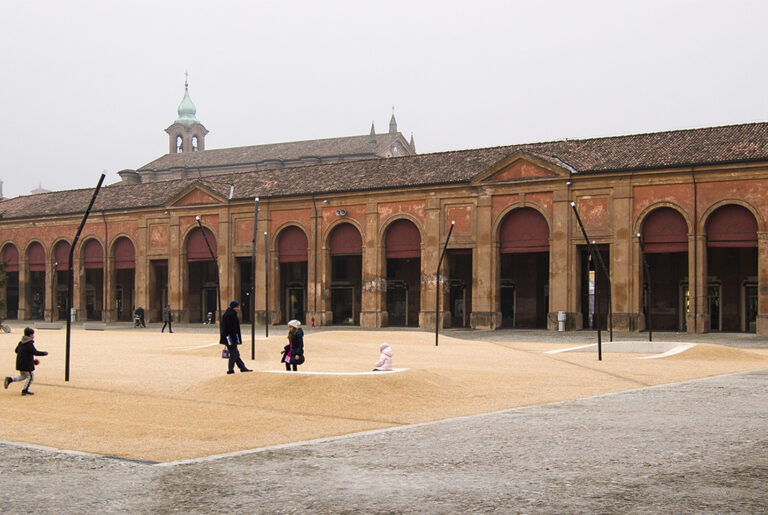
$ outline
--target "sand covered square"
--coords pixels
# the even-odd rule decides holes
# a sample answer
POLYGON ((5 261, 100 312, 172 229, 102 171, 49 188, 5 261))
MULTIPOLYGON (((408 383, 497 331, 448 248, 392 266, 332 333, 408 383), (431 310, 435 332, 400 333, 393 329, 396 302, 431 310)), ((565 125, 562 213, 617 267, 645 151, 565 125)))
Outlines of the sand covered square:
MULTIPOLYGON (((35 372, 34 397, 21 397, 19 382, 0 392, 0 440, 157 462, 174 461, 506 409, 570 400, 601 394, 768 367, 766 350, 738 349, 703 343, 674 356, 644 360, 641 353, 604 353, 602 362, 591 352, 546 354, 551 350, 570 346, 562 343, 475 341, 441 336, 439 348, 434 346, 434 333, 422 331, 308 330, 305 336, 306 363, 295 373, 286 373, 278 358, 285 341, 284 331, 274 327, 268 340, 257 334, 255 360, 251 360, 250 334, 240 352, 252 372, 228 375, 216 334, 187 332, 167 334, 145 330, 72 331, 70 381, 64 382, 65 330, 36 331, 36 348, 50 352, 35 372), (392 345, 397 373, 371 373, 381 341, 392 345)), ((15 349, 20 333, 0 334, 0 375, 15 375, 15 349)))

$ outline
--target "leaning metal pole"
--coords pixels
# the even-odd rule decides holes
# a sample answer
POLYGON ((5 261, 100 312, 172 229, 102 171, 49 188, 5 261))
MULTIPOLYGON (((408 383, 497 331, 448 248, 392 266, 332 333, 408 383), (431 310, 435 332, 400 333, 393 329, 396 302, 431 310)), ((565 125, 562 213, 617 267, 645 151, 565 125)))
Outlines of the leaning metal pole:
POLYGON ((265 230, 264 235, 264 243, 265 265, 265 337, 268 338, 269 334, 269 325, 270 321, 269 310, 269 277, 268 254, 268 244, 267 233, 265 230))
POLYGON ((102 173, 82 220, 71 245, 68 260, 68 281, 67 304, 67 317, 66 334, 65 357, 65 381, 69 381, 70 357, 70 346, 71 324, 72 315, 71 311, 73 302, 73 284, 74 280, 73 263, 74 251, 78 240, 103 182, 106 175, 102 173))
POLYGON ((445 243, 440 256, 436 273, 436 298, 435 321, 436 325, 435 330, 435 346, 438 346, 439 330, 439 320, 440 322, 439 310, 441 293, 440 278, 440 270, 454 226, 455 222, 451 220, 451 225, 448 232, 445 243))
POLYGON ((258 217, 258 209, 259 197, 254 197, 254 209, 253 232, 252 244, 251 277, 252 281, 251 286, 250 302, 251 334, 251 340, 252 360, 255 360, 255 318, 256 310, 255 305, 256 265, 255 261, 256 253, 257 223, 258 217))
POLYGON ((211 247, 199 216, 196 216, 196 220, 201 231, 205 242, 211 256, 214 262, 216 268, 216 272, 217 300, 217 306, 218 322, 220 326, 221 314, 221 301, 219 271, 218 263, 217 258, 211 247))
MULTIPOLYGON (((571 201, 571 206, 581 230, 591 257, 596 269, 597 264, 596 251, 589 239, 578 212, 576 208, 575 202, 571 201)), ((600 316, 599 309, 596 309, 595 315, 596 315, 597 338, 598 360, 602 360, 602 344, 601 339, 600 316)), ((596 300, 598 295, 597 280, 598 278, 596 273, 596 300)))
POLYGON ((650 269, 644 250, 644 240, 641 233, 637 233, 640 246, 642 260, 645 277, 646 290, 647 294, 646 300, 647 306, 647 318, 649 341, 650 343, 652 340, 652 291, 650 269))

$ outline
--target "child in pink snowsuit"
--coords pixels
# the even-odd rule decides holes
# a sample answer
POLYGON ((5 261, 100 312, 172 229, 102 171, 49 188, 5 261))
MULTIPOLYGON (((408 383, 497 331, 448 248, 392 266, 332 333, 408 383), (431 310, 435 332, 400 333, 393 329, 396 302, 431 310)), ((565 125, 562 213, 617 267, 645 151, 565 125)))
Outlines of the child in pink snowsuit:
POLYGON ((379 360, 375 365, 374 371, 393 371, 392 361, 392 357, 393 353, 391 348, 388 343, 382 343, 380 347, 381 352, 379 360))

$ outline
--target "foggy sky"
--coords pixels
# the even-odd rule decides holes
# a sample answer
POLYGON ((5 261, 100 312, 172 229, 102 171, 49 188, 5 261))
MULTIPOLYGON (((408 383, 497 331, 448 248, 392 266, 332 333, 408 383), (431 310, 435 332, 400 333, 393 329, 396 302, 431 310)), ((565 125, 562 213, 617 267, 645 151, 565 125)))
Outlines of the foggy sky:
POLYGON ((30 2, 3 2, 0 8, 0 41, 4 57, 0 77, 0 177, 5 198, 26 194, 39 186, 53 190, 95 187, 101 172, 107 170, 107 184, 119 182, 118 170, 135 169, 168 152, 166 128, 176 119, 187 70, 191 97, 197 108, 197 117, 211 133, 206 138, 207 149, 366 134, 374 121, 377 132, 387 132, 393 104, 399 129, 408 139, 413 132, 418 153, 554 140, 628 134, 768 120, 768 70, 766 66, 768 2, 731 0, 599 1, 351 1, 65 1, 43 0, 30 2))

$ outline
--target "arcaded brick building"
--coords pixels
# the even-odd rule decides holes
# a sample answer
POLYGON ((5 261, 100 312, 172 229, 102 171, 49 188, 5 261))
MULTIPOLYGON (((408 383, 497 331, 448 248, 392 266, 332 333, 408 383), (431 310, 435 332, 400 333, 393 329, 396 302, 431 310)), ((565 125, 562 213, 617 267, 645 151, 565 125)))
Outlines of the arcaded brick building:
MULTIPOLYGON (((129 320, 134 306, 143 306, 154 321, 167 301, 183 322, 199 322, 216 309, 216 287, 219 282, 223 304, 234 298, 244 302, 243 318, 249 322, 253 305, 258 322, 284 323, 292 317, 314 325, 351 324, 366 327, 399 326, 435 327, 437 265, 452 222, 453 229, 440 275, 439 294, 441 326, 556 328, 558 311, 566 314, 568 330, 592 326, 597 305, 607 316, 609 299, 615 330, 644 330, 650 302, 654 331, 753 331, 768 335, 768 244, 765 226, 768 215, 768 123, 759 123, 608 138, 560 141, 419 155, 395 128, 386 134, 293 143, 294 151, 249 147, 205 151, 202 130, 194 146, 177 130, 184 113, 168 130, 172 153, 136 170, 122 172, 123 182, 102 188, 74 254, 74 306, 79 320, 129 320), (609 270, 611 289, 594 290, 595 271, 571 203, 609 270), (255 265, 252 260, 254 197, 259 197, 255 265), (199 216, 217 258, 212 260, 195 217, 199 216), (252 273, 256 278, 255 296, 250 293, 252 273)), ((66 316, 67 260, 69 247, 93 190, 73 190, 18 197, 0 202, 0 246, 8 283, 0 294, 6 301, 7 318, 59 320, 66 316)))

